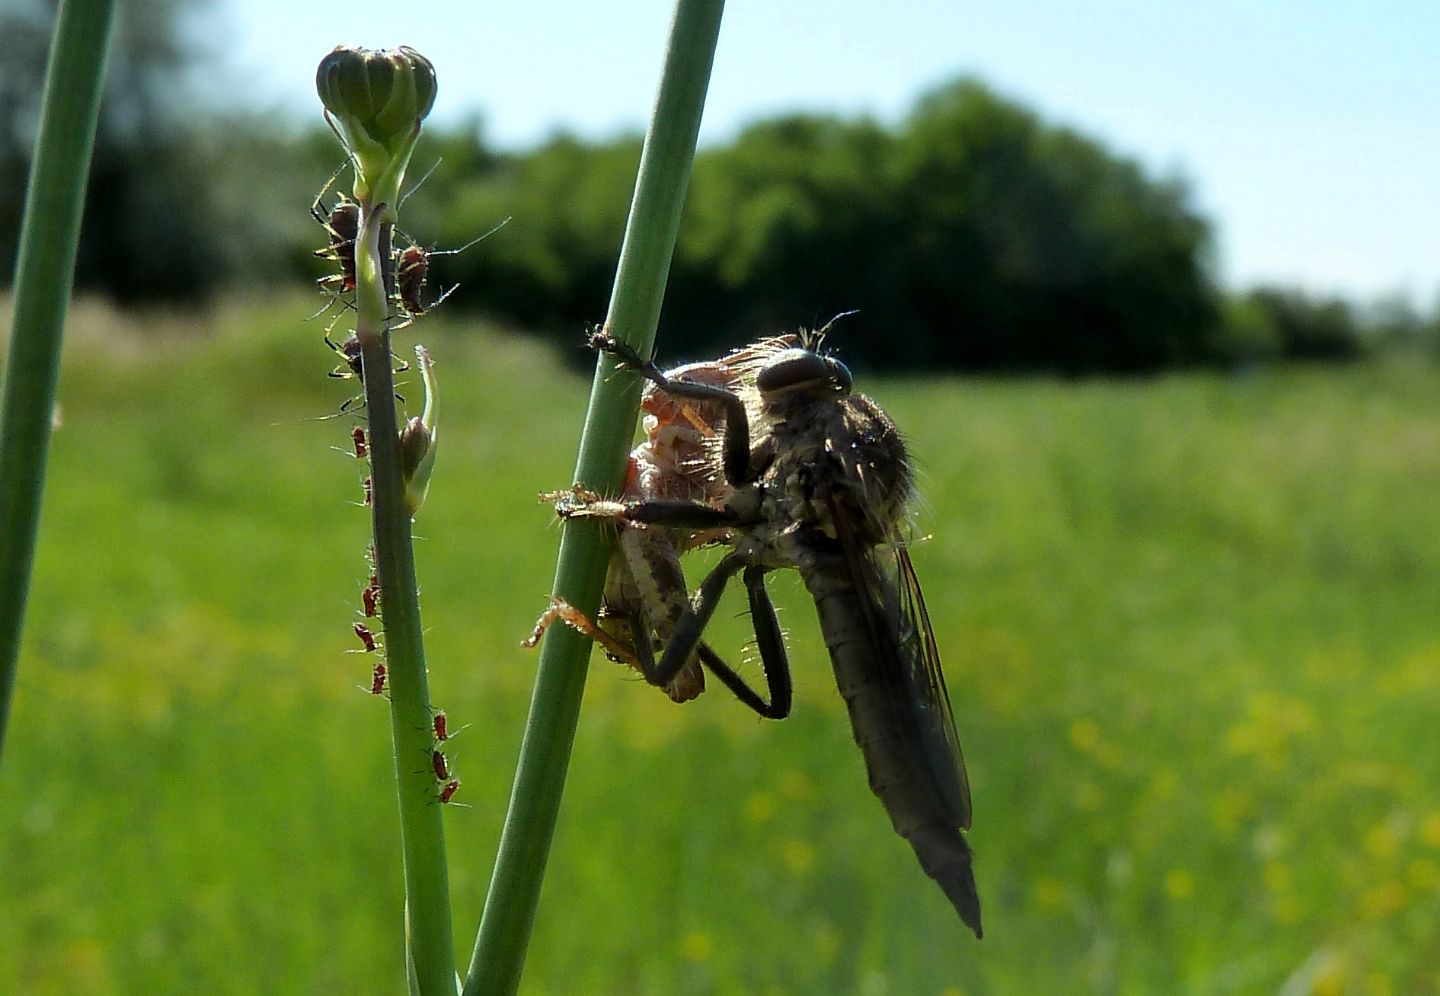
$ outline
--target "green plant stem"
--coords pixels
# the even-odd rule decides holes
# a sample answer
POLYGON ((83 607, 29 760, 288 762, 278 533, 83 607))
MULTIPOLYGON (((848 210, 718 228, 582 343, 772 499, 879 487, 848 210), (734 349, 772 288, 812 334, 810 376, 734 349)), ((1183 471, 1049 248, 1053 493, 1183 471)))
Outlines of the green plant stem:
POLYGON ((32 163, 18 250, 12 335, 0 403, 0 750, 5 739, 44 486, 63 335, 102 88, 114 0, 61 0, 49 59, 38 136, 32 163))
POLYGON ((391 337, 386 322, 388 303, 384 288, 379 241, 381 226, 395 217, 387 206, 362 204, 363 220, 357 244, 356 333, 361 345, 371 466, 371 494, 376 566, 381 589, 381 608, 391 704, 392 733, 406 888, 407 967, 412 990, 424 994, 455 993, 456 976, 443 822, 431 760, 433 742, 427 677, 412 541, 412 518, 405 502, 391 361, 391 337))
MULTIPOLYGON (((490 887, 465 986, 465 995, 515 992, 518 988, 577 724, 592 644, 565 626, 552 626, 546 633, 511 799, 490 887)), ((723 0, 678 0, 660 85, 645 143, 606 324, 613 333, 645 355, 651 353, 687 186, 723 9, 723 0)), ((574 479, 604 494, 619 492, 625 456, 634 435, 641 382, 633 372, 620 372, 607 355, 597 363, 574 479)), ((598 524, 572 519, 563 530, 553 591, 591 616, 598 607, 612 539, 598 524)))

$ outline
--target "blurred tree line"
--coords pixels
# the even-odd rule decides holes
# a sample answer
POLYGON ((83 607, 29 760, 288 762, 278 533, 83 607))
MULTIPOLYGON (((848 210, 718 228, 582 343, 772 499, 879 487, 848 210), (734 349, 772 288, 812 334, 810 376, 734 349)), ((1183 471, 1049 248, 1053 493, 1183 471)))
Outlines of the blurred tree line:
MULTIPOLYGON (((1383 344, 1440 342, 1440 315, 1423 318, 1400 303, 1368 311, 1280 287, 1225 295, 1211 273, 1212 234, 1179 179, 1157 178, 1076 131, 1052 125, 973 80, 959 80, 926 96, 893 128, 865 119, 799 115, 755 123, 728 145, 701 150, 696 163, 662 320, 667 351, 676 358, 708 355, 760 334, 822 324, 840 311, 860 311, 836 331, 847 358, 864 366, 1079 373, 1149 371, 1178 365, 1356 358, 1383 344)), ((297 135, 262 119, 222 117, 184 100, 193 62, 204 50, 184 28, 200 0, 156 0, 120 8, 79 262, 78 285, 127 304, 161 301, 195 304, 232 289, 291 285, 324 272, 309 252, 325 240, 306 209, 341 159, 332 136, 318 123, 297 135)), ((432 249, 460 246, 509 216, 505 229, 462 254, 434 257, 435 282, 464 284, 446 308, 469 308, 571 344, 605 312, 640 150, 637 136, 592 143, 561 133, 534 150, 504 153, 487 146, 478 120, 458 128, 426 130, 411 175, 440 164, 404 209, 405 227, 432 249)), ((53 0, 14 0, 0 16, 0 171, 15 182, 0 184, 0 273, 10 273, 53 0)))

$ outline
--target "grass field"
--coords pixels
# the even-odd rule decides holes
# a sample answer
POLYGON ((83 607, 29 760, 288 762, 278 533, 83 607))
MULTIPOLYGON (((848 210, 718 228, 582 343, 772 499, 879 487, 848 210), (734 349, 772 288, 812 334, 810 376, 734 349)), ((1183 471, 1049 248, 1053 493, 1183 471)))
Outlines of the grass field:
MULTIPOLYGON (((799 581, 775 579, 796 666, 796 714, 782 724, 759 721, 716 689, 683 708, 596 656, 525 982, 526 993, 575 993, 1418 993, 1440 988, 1440 369, 1377 366, 1073 383, 955 379, 862 381, 907 432, 920 466, 927 542, 916 549, 970 767, 986 940, 973 942, 872 798, 799 581)), ((358 689, 369 673, 349 628, 362 585, 367 524, 345 419, 310 421, 335 410, 351 385, 324 377, 333 362, 299 302, 134 323, 82 307, 71 334, 14 715, 0 770, 0 992, 398 993, 403 987, 400 879, 386 709, 358 689)), ((539 345, 497 334, 463 336, 441 313, 418 329, 437 360, 442 396, 439 467, 416 531, 433 694, 463 731, 451 750, 464 786, 447 821, 459 957, 467 961, 504 811, 536 659, 517 647, 548 594, 558 534, 535 492, 569 483, 588 382, 539 345)), ((718 641, 736 656, 744 638, 738 598, 718 641)), ((665 358, 692 359, 662 331, 665 358)))

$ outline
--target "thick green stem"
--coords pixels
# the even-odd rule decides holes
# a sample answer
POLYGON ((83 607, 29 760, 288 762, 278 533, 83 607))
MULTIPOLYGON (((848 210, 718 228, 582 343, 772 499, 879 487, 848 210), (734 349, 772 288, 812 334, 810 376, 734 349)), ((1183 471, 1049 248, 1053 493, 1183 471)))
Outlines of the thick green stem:
POLYGON ((406 891, 406 929, 411 989, 426 994, 455 993, 456 979, 442 812, 430 756, 434 745, 412 540, 412 516, 407 507, 400 456, 386 299, 379 242, 381 227, 394 218, 387 206, 362 204, 363 219, 357 245, 356 333, 361 345, 372 475, 371 490, 376 567, 381 589, 381 606, 390 694, 394 759, 400 815, 406 891))
MULTIPOLYGON (((577 725, 591 644, 566 626, 553 626, 546 633, 510 805, 465 988, 466 996, 517 991, 577 725)), ((723 10, 723 0, 678 0, 662 77, 642 156, 607 320, 610 330, 645 355, 652 349, 691 166, 723 10)), ((577 464, 575 480, 603 493, 619 492, 625 457, 634 434, 641 383, 634 373, 617 371, 609 356, 597 363, 577 464)), ((597 524, 572 519, 563 530, 554 585, 554 592, 592 616, 598 606, 608 562, 610 540, 597 524)))
POLYGON ((64 324, 72 281, 90 159, 96 128, 114 0, 61 0, 46 77, 38 138, 31 168, 18 250, 12 335, 0 404, 0 749, 4 744, 36 539, 57 385, 64 324))

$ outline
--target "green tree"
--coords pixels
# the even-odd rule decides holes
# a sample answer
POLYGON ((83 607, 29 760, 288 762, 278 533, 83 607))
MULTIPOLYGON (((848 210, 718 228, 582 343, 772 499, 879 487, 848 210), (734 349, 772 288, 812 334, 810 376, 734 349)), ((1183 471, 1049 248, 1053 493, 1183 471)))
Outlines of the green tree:
MULTIPOLYGON (((120 5, 116 15, 77 266, 77 287, 102 291, 121 301, 202 297, 225 278, 223 229, 207 209, 209 190, 201 189, 208 174, 188 126, 199 109, 186 103, 199 54, 191 28, 204 0, 152 0, 146 3, 120 5)), ((39 87, 56 6, 55 0, 15 0, 0 11, 0 176, 26 176, 39 106, 39 87)), ((15 183, 0 190, 0 272, 9 280, 23 191, 15 183)))
POLYGON ((901 133, 896 157, 902 239, 892 250, 904 258, 908 322, 929 331, 934 357, 961 367, 1137 371, 1206 358, 1217 326, 1217 301, 1204 265, 1209 253, 1209 226, 1187 206, 1187 191, 1177 182, 1152 182, 1134 165, 1070 130, 1045 126, 1031 113, 971 81, 961 81, 923 98, 901 133))
POLYGON ((1341 299, 1333 297, 1316 297, 1299 290, 1274 287, 1262 287, 1249 292, 1244 299, 1253 312, 1263 315, 1273 329, 1283 357, 1293 359, 1331 361, 1356 359, 1364 353, 1365 336, 1351 307, 1341 299))

